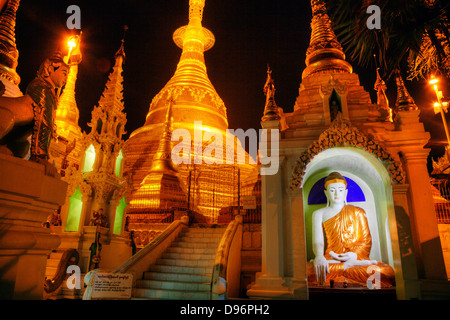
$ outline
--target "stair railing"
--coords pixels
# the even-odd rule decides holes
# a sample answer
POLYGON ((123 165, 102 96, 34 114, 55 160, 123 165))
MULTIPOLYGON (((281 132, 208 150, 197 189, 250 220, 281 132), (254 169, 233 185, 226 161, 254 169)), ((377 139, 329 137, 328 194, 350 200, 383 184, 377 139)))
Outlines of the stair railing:
POLYGON ((220 241, 218 248, 216 252, 212 276, 211 287, 211 300, 223 299, 225 296, 232 297, 237 297, 239 292, 240 274, 241 261, 240 254, 242 243, 242 216, 237 215, 233 221, 229 223, 220 241), (224 283, 220 280, 222 279, 226 282, 224 283))
MULTIPOLYGON (((60 260, 55 274, 53 278, 51 279, 46 278, 44 284, 44 289, 47 294, 53 292, 60 287, 63 281, 67 275, 67 270, 68 266, 73 265, 77 265, 79 261, 79 252, 75 249, 63 249, 64 251, 60 260)), ((63 251, 58 249, 55 251, 63 251)))

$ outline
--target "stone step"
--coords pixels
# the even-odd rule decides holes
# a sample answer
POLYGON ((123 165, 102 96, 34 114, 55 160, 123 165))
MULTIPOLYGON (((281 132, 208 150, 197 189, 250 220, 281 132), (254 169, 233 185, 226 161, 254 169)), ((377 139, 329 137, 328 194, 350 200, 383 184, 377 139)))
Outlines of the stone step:
POLYGON ((174 290, 197 291, 209 291, 211 286, 209 282, 194 282, 172 281, 167 281, 153 280, 144 279, 136 281, 136 287, 141 288, 151 289, 174 290))
POLYGON ((207 260, 214 259, 215 257, 215 252, 209 253, 196 253, 176 252, 164 252, 162 256, 163 259, 168 259, 189 260, 207 260))
POLYGON ((220 237, 202 237, 192 236, 194 237, 188 236, 182 236, 178 238, 177 237, 176 242, 186 242, 205 243, 213 243, 217 245, 220 241, 220 237))
POLYGON ((172 247, 191 248, 212 248, 216 249, 218 245, 217 243, 207 242, 201 242, 183 241, 174 241, 171 246, 172 247))
POLYGON ((210 300, 210 292, 189 291, 171 290, 157 290, 142 288, 133 288, 133 298, 142 299, 159 299, 182 300, 210 300))
POLYGON ((208 248, 206 247, 202 248, 184 247, 178 246, 180 247, 170 247, 165 251, 168 253, 174 253, 193 254, 206 254, 215 255, 216 253, 216 247, 212 248, 208 248))
POLYGON ((148 271, 144 273, 143 280, 151 280, 170 281, 193 282, 210 282, 212 274, 200 274, 178 273, 174 273, 156 272, 148 271))
POLYGON ((195 237, 199 238, 206 237, 215 238, 219 238, 219 240, 222 236, 222 233, 217 232, 213 233, 197 232, 188 232, 190 231, 181 233, 180 234, 179 236, 184 237, 195 237))
POLYGON ((191 259, 169 259, 161 258, 157 260, 157 264, 162 265, 174 266, 195 267, 213 267, 214 260, 214 256, 212 259, 199 260, 191 259))
POLYGON ((218 233, 223 234, 226 228, 226 226, 218 228, 198 228, 192 227, 194 228, 189 228, 183 231, 183 232, 198 233, 218 233))
POLYGON ((207 274, 211 275, 212 273, 212 265, 207 267, 188 267, 184 266, 166 265, 165 265, 156 264, 149 267, 149 271, 157 272, 170 273, 192 274, 199 275, 203 274, 207 274))
POLYGON ((181 233, 157 261, 154 265, 150 266, 148 271, 144 273, 143 278, 136 281, 136 286, 133 290, 133 299, 166 299, 189 300, 210 300, 211 280, 216 252, 225 228, 189 228, 181 233))

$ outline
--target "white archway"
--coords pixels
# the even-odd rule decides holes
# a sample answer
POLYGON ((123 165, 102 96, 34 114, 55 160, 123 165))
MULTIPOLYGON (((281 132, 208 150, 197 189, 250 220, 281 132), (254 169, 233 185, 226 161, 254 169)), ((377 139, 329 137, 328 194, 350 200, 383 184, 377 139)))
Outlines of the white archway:
POLYGON ((303 206, 305 222, 306 241, 308 260, 313 258, 312 254, 310 234, 311 234, 311 222, 310 220, 312 213, 324 205, 308 205, 308 196, 311 189, 316 182, 333 171, 337 171, 355 181, 363 191, 366 200, 363 202, 356 202, 350 204, 363 208, 366 212, 372 237, 372 242, 371 259, 382 261, 394 266, 389 225, 389 219, 395 219, 395 216, 392 193, 391 178, 384 165, 373 155, 359 148, 351 147, 333 147, 325 150, 316 155, 308 164, 306 168, 302 183, 303 201, 303 206))

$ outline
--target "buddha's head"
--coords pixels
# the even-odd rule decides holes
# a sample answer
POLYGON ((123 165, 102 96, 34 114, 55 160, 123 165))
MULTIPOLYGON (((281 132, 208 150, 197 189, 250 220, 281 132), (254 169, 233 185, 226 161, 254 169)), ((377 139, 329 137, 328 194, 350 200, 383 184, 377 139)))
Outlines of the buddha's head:
POLYGON ((330 205, 335 204, 339 205, 341 204, 345 204, 348 192, 347 187, 347 182, 345 178, 341 174, 337 172, 331 172, 325 180, 324 186, 326 187, 324 191, 327 198, 327 204, 330 205))

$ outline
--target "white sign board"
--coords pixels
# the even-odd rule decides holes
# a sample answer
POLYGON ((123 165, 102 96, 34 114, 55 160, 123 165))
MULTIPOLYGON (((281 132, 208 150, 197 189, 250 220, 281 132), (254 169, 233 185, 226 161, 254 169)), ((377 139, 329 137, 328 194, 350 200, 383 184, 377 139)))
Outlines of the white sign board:
POLYGON ((129 299, 131 298, 133 278, 132 274, 105 273, 95 273, 94 276, 93 287, 91 299, 129 299))

